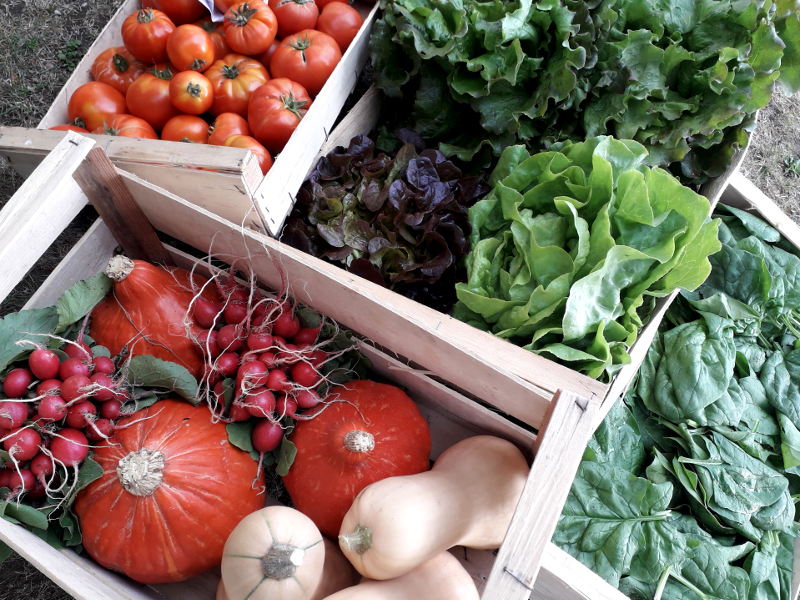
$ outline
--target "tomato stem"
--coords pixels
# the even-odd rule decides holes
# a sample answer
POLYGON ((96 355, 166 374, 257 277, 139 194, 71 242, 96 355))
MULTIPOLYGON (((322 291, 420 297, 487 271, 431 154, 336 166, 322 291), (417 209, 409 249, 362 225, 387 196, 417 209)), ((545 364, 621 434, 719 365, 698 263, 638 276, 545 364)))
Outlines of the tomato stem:
POLYGON ((203 59, 199 59, 199 58, 194 60, 190 66, 190 70, 199 71, 200 71, 204 70, 206 63, 207 62, 203 59))
POLYGON ((112 60, 114 68, 118 73, 124 73, 128 70, 130 65, 124 56, 118 53, 115 53, 112 60))
POLYGON ((138 11, 137 16, 137 21, 140 23, 148 23, 154 20, 155 15, 152 8, 143 8, 138 11))
POLYGON ((235 65, 224 65, 222 68, 222 74, 225 78, 232 79, 236 79, 239 75, 239 68, 235 65))
POLYGON ((295 98, 291 92, 287 95, 281 96, 280 98, 283 103, 285 109, 293 113, 298 119, 302 119, 307 109, 306 108, 308 101, 295 99, 295 98))
POLYGON ((245 27, 253 16, 257 13, 257 9, 251 7, 246 1, 238 9, 233 11, 232 16, 227 19, 234 25, 240 27, 245 27))

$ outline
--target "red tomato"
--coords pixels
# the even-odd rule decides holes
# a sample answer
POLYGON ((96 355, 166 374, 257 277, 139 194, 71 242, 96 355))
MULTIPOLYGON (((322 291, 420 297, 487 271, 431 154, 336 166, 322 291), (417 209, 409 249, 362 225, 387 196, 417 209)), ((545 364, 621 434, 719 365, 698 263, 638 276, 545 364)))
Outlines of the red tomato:
POLYGON ((208 123, 199 117, 190 115, 178 115, 169 120, 163 127, 161 138, 162 140, 186 142, 205 144, 207 140, 208 123))
POLYGON ((230 112, 246 115, 249 100, 252 92, 268 81, 269 77, 266 69, 260 62, 238 54, 230 54, 215 62, 208 70, 206 74, 211 83, 214 93, 214 101, 211 111, 214 115, 230 112))
POLYGON ((214 0, 214 4, 217 10, 224 14, 235 4, 237 4, 237 0, 214 0))
POLYGON ((213 22, 209 16, 194 23, 196 25, 202 28, 209 34, 215 49, 215 60, 218 60, 231 53, 230 49, 225 41, 222 24, 218 24, 213 22))
POLYGON ((270 61, 270 73, 277 78, 287 78, 298 83, 304 87, 312 97, 316 96, 342 57, 341 51, 336 41, 330 36, 319 31, 311 30, 305 30, 283 39, 280 47, 276 50, 270 61))
POLYGON ((343 53, 344 53, 356 35, 363 24, 363 19, 358 11, 350 6, 342 2, 331 2, 322 11, 318 20, 316 28, 320 31, 329 35, 335 39, 343 53))
POLYGON ((175 24, 180 25, 190 23, 203 17, 208 12, 203 4, 197 0, 145 0, 142 5, 151 6, 167 14, 175 24))
POLYGON ((108 84, 124 94, 132 82, 145 71, 145 65, 136 59, 127 48, 123 46, 109 48, 98 55, 92 66, 92 75, 95 80, 108 84))
POLYGON ((170 61, 179 71, 192 70, 203 72, 213 63, 215 56, 215 50, 213 42, 207 32, 200 27, 190 24, 186 24, 178 27, 170 36, 167 41, 167 53, 170 61))
POLYGON ((248 110, 248 122, 253 136, 273 153, 280 152, 311 105, 311 100, 306 90, 299 84, 285 78, 271 80, 256 90, 252 95, 248 110))
POLYGON ((167 121, 178 113, 170 101, 170 81, 172 77, 172 71, 168 68, 163 70, 153 70, 142 75, 129 87, 126 96, 130 113, 144 119, 156 129, 161 129, 167 121))
POLYGON ((91 133, 87 129, 73 125, 65 124, 55 126, 48 128, 51 130, 69 131, 73 131, 81 133, 91 133))
MULTIPOLYGON (((316 2, 320 11, 324 10, 326 6, 334 2, 346 3, 346 0, 316 0, 316 2)), ((364 2, 373 3, 373 0, 363 0, 364 2)))
POLYGON ((236 134, 228 137, 223 145, 233 147, 249 149, 257 158, 263 174, 266 174, 273 164, 273 160, 268 150, 253 137, 246 135, 240 135, 236 134))
POLYGON ((102 125, 104 118, 110 115, 127 112, 126 100, 122 93, 106 83, 98 82, 89 82, 78 87, 69 99, 68 106, 68 118, 77 125, 85 128, 90 131, 102 125))
POLYGON ((256 58, 265 66, 265 68, 269 69, 270 60, 274 53, 281 45, 281 40, 276 38, 267 50, 256 58))
POLYGON ((203 74, 192 71, 184 71, 175 75, 169 83, 169 90, 170 100, 175 108, 184 113, 194 115, 202 114, 208 111, 214 101, 214 93, 211 82, 203 74))
POLYGON ((269 5, 275 14, 278 21, 278 36, 282 38, 306 29, 314 29, 316 25, 319 14, 319 10, 314 0, 269 0, 269 5))
POLYGON ((278 24, 274 12, 259 0, 234 4, 225 14, 224 31, 226 41, 234 52, 251 56, 257 55, 267 50, 276 37, 278 24))
POLYGON ((146 63, 162 62, 166 60, 167 54, 166 46, 168 37, 175 31, 175 25, 166 14, 156 9, 144 8, 126 18, 122 25, 122 36, 125 47, 139 60, 146 63))
POLYGON ((125 114, 118 114, 107 118, 101 126, 95 129, 92 133, 96 134, 138 138, 151 139, 158 139, 158 137, 150 124, 140 118, 125 114))
POLYGON ((228 137, 236 134, 249 135, 250 131, 247 121, 241 116, 235 113, 222 113, 216 117, 212 125, 208 127, 208 143, 215 145, 224 145, 228 137))

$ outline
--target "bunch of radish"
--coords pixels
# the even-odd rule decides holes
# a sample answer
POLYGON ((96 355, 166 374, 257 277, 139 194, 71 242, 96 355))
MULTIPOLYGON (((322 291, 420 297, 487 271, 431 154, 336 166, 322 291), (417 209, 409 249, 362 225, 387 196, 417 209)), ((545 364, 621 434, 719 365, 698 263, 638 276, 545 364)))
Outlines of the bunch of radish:
POLYGON ((33 500, 62 490, 63 484, 87 457, 91 443, 106 439, 113 434, 116 421, 122 413, 124 403, 130 396, 122 378, 115 375, 117 369, 113 360, 106 356, 95 356, 91 348, 83 342, 68 342, 61 352, 39 347, 30 353, 24 366, 15 366, 4 376, 0 390, 0 442, 6 454, 0 460, 0 488, 9 488, 14 498, 24 494, 33 500))
POLYGON ((209 404, 215 415, 226 422, 236 422, 257 419, 251 438, 254 449, 262 454, 280 446, 284 431, 291 419, 311 418, 314 413, 303 412, 318 409, 322 401, 317 389, 326 381, 320 368, 334 355, 322 350, 326 340, 319 340, 320 327, 303 327, 290 301, 267 297, 239 285, 223 287, 223 304, 211 302, 198 296, 192 303, 191 312, 194 321, 205 328, 194 340, 203 348, 206 364, 203 379, 210 391, 209 404))

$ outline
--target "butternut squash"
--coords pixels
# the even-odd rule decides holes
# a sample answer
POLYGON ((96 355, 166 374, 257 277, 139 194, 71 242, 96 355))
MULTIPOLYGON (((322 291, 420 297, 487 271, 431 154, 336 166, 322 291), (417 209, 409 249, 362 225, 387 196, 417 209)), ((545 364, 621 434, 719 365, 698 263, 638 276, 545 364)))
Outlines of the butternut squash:
POLYGON ((312 521, 306 516, 292 508, 281 506, 269 506, 248 515, 237 525, 225 543, 221 566, 222 582, 227 600, 310 600, 318 588, 323 575, 325 551, 322 535, 312 521))
POLYGON ((479 596, 475 583, 470 575, 453 555, 446 551, 438 554, 406 574, 394 579, 383 581, 364 579, 357 585, 340 591, 326 598, 325 600, 478 600, 479 596))
POLYGON ((356 584, 359 578, 358 574, 343 554, 337 544, 324 537, 325 555, 323 573, 318 586, 310 600, 321 600, 341 590, 356 584))
POLYGON ((343 521, 338 541, 345 555, 361 574, 371 579, 384 580, 401 576, 449 548, 458 545, 479 549, 495 549, 501 545, 522 492, 529 472, 527 461, 517 447, 505 440, 491 436, 476 436, 459 442, 442 453, 430 471, 412 475, 387 478, 367 486, 358 494, 343 521))

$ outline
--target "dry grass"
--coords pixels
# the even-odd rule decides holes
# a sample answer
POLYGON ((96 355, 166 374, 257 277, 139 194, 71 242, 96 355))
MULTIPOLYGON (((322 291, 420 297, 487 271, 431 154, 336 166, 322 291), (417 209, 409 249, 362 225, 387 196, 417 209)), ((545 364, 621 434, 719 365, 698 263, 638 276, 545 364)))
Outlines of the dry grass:
POLYGON ((758 125, 751 144, 750 150, 742 167, 744 174, 748 177, 772 199, 782 207, 795 221, 800 222, 800 94, 789 97, 779 94, 775 95, 771 104, 760 113, 758 125))

